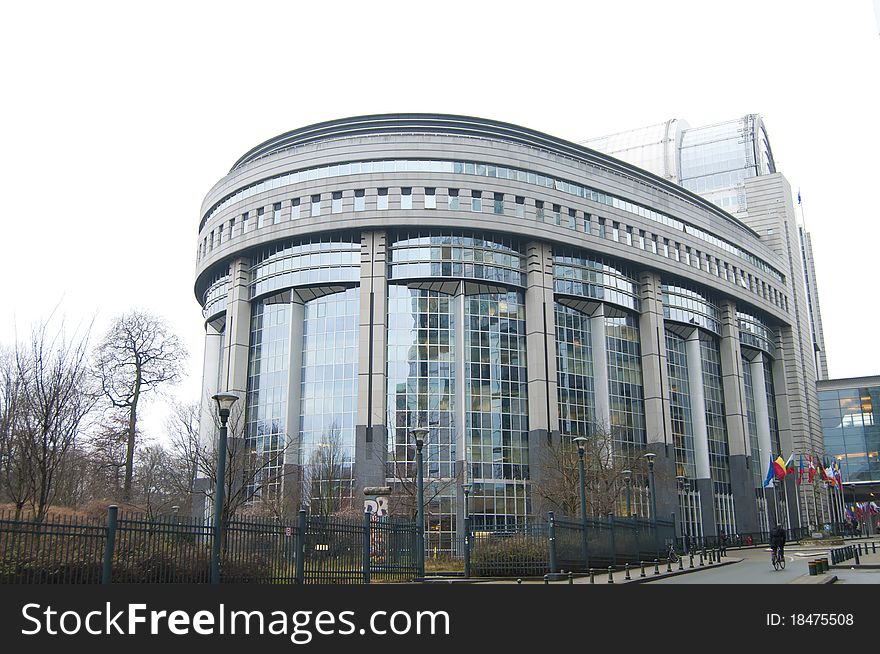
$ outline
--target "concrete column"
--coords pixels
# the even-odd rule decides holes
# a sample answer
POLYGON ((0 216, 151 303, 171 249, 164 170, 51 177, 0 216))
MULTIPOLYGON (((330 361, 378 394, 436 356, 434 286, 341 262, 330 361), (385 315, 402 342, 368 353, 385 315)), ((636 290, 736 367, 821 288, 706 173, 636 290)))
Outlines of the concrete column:
POLYGON ((654 460, 657 510, 659 516, 668 516, 672 511, 678 512, 675 457, 672 435, 668 371, 665 346, 666 342, 662 297, 661 279, 656 273, 645 272, 640 275, 641 299, 641 311, 639 322, 641 344, 647 444, 646 450, 656 455, 654 460))
MULTIPOLYGON (((546 448, 559 439, 558 400, 555 335, 555 311, 553 287, 553 257, 551 245, 545 243, 531 242, 526 245, 527 257, 527 287, 525 295, 526 323, 526 337, 528 364, 529 450, 530 478, 533 484, 540 483, 542 475, 550 472, 545 469, 546 448)), ((543 513, 544 508, 533 502, 533 510, 538 515, 543 513)))
POLYGON ((290 325, 288 373, 288 391, 286 425, 287 444, 284 460, 284 501, 288 516, 292 514, 302 506, 302 473, 300 424, 301 410, 301 389, 303 354, 304 301, 295 291, 291 293, 290 308, 290 325))
MULTIPOLYGON (((202 396, 200 400, 199 431, 199 440, 202 447, 210 448, 215 437, 217 425, 215 421, 216 411, 216 405, 212 396, 220 391, 220 375, 223 352, 224 333, 217 328, 216 324, 208 323, 205 327, 205 337, 202 384, 202 396)), ((198 519, 204 519, 210 512, 207 503, 207 493, 213 492, 213 488, 208 477, 196 479, 193 490, 192 517, 198 519)))
POLYGON ((709 458, 708 433, 705 403, 705 394, 703 382, 699 331, 695 328, 686 341, 689 390, 694 441, 695 473, 696 477, 693 483, 700 496, 702 531, 704 535, 715 535, 714 507, 714 492, 710 469, 709 458))
POLYGON ((231 263, 231 280, 227 306, 224 349, 221 373, 221 386, 223 390, 239 394, 240 402, 245 403, 247 389, 251 319, 250 282, 250 260, 243 258, 239 258, 231 263))
POLYGON ((763 361, 764 355, 758 354, 756 358, 748 362, 752 373, 757 427, 758 440, 760 451, 760 469, 763 477, 765 477, 770 461, 773 457, 773 450, 771 439, 768 404, 765 386, 766 382, 763 361))
POLYGON ((599 428, 611 430, 611 418, 610 409, 606 327, 604 305, 600 305, 590 318, 591 344, 593 363, 594 390, 595 402, 595 420, 599 428))
POLYGON ((387 254, 387 234, 382 231, 362 233, 359 338, 358 407, 355 446, 355 481, 353 491, 355 497, 362 497, 364 487, 384 486, 386 477, 385 464, 387 449, 386 405, 387 315, 388 291, 386 258, 387 254))
POLYGON ((472 483, 469 465, 470 458, 468 453, 469 435, 466 430, 466 408, 465 381, 466 377, 465 354, 465 306, 464 283, 460 283, 454 299, 454 348, 455 366, 454 415, 456 459, 456 471, 458 478, 456 493, 456 530, 459 537, 464 537, 464 525, 465 511, 462 484, 467 483, 472 483))
POLYGON ((736 524, 741 531, 750 532, 757 530, 757 510, 755 505, 751 467, 754 463, 751 458, 751 446, 746 425, 745 393, 742 369, 742 359, 735 303, 725 299, 719 306, 721 322, 720 347, 722 382, 729 453, 729 462, 736 524))

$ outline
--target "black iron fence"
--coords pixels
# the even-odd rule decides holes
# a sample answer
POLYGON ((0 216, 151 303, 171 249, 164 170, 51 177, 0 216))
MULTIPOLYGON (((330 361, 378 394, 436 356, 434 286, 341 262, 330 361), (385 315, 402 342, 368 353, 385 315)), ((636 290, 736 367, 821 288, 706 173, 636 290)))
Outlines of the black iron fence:
MULTIPOLYGON (((124 515, 98 519, 52 515, 37 521, 31 517, 15 519, 10 513, 0 513, 0 583, 208 583, 211 578, 211 548, 214 531, 212 523, 169 516, 124 515)), ((301 512, 294 521, 238 517, 225 525, 221 561, 221 582, 247 583, 367 583, 379 581, 410 581, 417 576, 415 527, 412 522, 389 518, 366 517, 362 520, 309 516, 301 512)))
POLYGON ((581 521, 566 517, 552 517, 552 528, 550 520, 528 524, 511 531, 475 532, 471 536, 470 574, 475 577, 538 576, 559 570, 584 572, 592 568, 663 558, 668 547, 674 540, 674 527, 671 521, 655 521, 639 518, 587 518, 586 531, 586 554, 584 550, 584 526, 581 521))

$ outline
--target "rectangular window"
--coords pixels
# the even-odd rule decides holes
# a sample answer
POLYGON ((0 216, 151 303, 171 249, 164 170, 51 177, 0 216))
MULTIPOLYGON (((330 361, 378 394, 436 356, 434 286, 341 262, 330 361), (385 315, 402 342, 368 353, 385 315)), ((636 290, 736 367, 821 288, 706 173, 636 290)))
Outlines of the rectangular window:
POLYGON ((377 188, 377 210, 388 210, 388 188, 377 188))
POLYGON ((561 207, 557 204, 553 204, 554 221, 556 225, 561 225, 561 207))
POLYGON ((685 261, 686 265, 690 266, 691 264, 691 257, 690 248, 686 246, 685 251, 685 261))
POLYGON ((412 187, 401 187, 401 209, 412 209, 412 187))
POLYGON ((471 210, 474 212, 482 212, 482 192, 480 191, 472 190, 471 195, 471 210))
POLYGON ((214 232, 213 229, 210 233, 209 244, 210 242, 210 250, 213 250, 215 245, 214 238, 214 232))
POLYGON ((612 240, 616 242, 620 241, 619 240, 619 224, 616 222, 612 222, 612 240))
POLYGON ((273 224, 277 224, 281 222, 281 203, 274 203, 273 208, 273 224))
POLYGON ((544 202, 539 200, 535 200, 536 214, 536 220, 540 221, 544 221, 544 202))
POLYGON ((521 196, 515 196, 515 216, 519 218, 524 218, 525 213, 524 209, 525 205, 525 198, 521 196))
POLYGON ((448 210, 460 210, 459 193, 459 189, 453 189, 451 187, 448 191, 448 210))
POLYGON ((493 209, 495 214, 503 214, 504 210, 503 203, 504 195, 501 193, 494 193, 494 204, 493 209))
POLYGON ((249 214, 250 213, 246 212, 242 214, 241 233, 243 234, 247 232, 249 214))
POLYGON ((669 256, 669 243, 668 239, 663 239, 662 248, 662 256, 666 257, 667 259, 669 256))
POLYGON ((584 221, 583 225, 585 233, 589 234, 591 231, 591 215, 585 212, 584 217, 584 221))
POLYGON ((316 194, 311 196, 311 210, 310 217, 321 216, 321 194, 316 194))
POLYGON ((229 225, 229 237, 227 237, 231 240, 234 236, 235 231, 236 219, 231 217, 229 225))
POLYGON ((425 209, 436 209, 436 188, 425 188, 424 205, 425 209))
POLYGON ((603 218, 599 218, 598 221, 599 238, 606 238, 605 219, 603 218))
POLYGON ((263 228, 264 223, 264 210, 262 207, 257 209, 257 229, 263 228))
POLYGON ((222 244, 223 240, 223 232, 224 226, 222 223, 218 226, 217 243, 218 246, 222 244))
POLYGON ((301 218, 300 205, 300 199, 299 198, 291 200, 291 220, 295 220, 301 218))
POLYGON ((331 213, 342 213, 342 191, 337 191, 332 193, 331 206, 331 213))
POLYGON ((576 229, 577 222, 576 219, 576 210, 570 207, 569 212, 569 220, 568 227, 572 229, 576 229))
POLYGON ((354 199, 354 211, 361 211, 365 210, 365 189, 355 190, 354 199))
POLYGON ((632 232, 632 228, 627 227, 624 234, 626 244, 631 247, 633 244, 632 232))
POLYGON ((639 233, 639 248, 643 250, 645 249, 645 232, 640 230, 639 233))

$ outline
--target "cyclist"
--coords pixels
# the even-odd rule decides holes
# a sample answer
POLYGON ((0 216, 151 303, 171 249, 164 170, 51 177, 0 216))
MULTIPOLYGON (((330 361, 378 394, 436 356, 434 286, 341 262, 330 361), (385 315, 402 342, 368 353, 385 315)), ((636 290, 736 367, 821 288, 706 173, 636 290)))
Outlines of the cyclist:
POLYGON ((784 560, 784 548, 786 541, 786 532, 780 523, 776 527, 770 534, 770 545, 777 559, 780 559, 784 560))

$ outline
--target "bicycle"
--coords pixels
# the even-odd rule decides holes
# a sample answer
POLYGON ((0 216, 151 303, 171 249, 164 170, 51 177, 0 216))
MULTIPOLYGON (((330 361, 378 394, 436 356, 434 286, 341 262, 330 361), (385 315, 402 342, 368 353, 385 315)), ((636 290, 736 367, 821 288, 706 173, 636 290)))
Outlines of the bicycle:
POLYGON ((771 562, 775 570, 785 569, 785 561, 784 552, 783 548, 772 548, 771 558, 771 562))
POLYGON ((667 560, 671 563, 678 563, 679 557, 675 549, 674 544, 670 543, 667 549, 666 556, 667 560))

